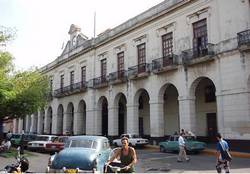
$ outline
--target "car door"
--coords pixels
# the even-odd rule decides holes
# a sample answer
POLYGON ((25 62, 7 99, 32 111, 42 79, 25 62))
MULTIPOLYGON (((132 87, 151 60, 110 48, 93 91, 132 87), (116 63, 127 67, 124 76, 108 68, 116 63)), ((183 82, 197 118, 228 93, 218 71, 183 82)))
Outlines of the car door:
POLYGON ((99 172, 100 170, 102 173, 103 169, 103 168, 109 157, 109 155, 111 152, 111 150, 110 145, 108 141, 102 141, 101 147, 97 158, 98 158, 98 164, 97 168, 99 172))

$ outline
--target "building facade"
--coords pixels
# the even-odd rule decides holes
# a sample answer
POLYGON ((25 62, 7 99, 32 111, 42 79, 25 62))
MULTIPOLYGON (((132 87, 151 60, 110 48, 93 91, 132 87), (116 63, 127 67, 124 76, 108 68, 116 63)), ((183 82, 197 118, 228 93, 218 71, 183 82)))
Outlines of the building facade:
POLYGON ((63 52, 58 58, 41 69, 42 72, 50 77, 51 97, 47 107, 22 120, 17 120, 13 123, 19 127, 14 129, 18 131, 23 129, 27 132, 36 132, 40 134, 63 134, 70 133, 74 135, 86 134, 91 135, 103 135, 113 138, 123 133, 134 133, 150 138, 151 142, 155 143, 181 129, 192 131, 200 138, 209 141, 213 141, 215 133, 219 131, 237 147, 236 141, 246 145, 250 138, 250 29, 250 4, 248 0, 166 0, 161 3, 116 27, 105 31, 95 38, 89 39, 82 33, 80 28, 75 25, 70 26, 69 34, 70 38, 63 52))

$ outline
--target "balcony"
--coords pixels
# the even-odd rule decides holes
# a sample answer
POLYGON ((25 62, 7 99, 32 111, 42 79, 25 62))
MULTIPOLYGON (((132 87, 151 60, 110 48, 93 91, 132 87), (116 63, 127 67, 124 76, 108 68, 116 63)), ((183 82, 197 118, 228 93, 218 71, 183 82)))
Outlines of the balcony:
POLYGON ((246 30, 241 32, 237 34, 238 44, 239 49, 242 51, 250 50, 250 29, 248 30, 246 30))
POLYGON ((159 58, 152 61, 152 69, 153 73, 157 74, 173 70, 178 68, 178 59, 177 61, 178 56, 173 54, 169 55, 165 57, 159 58))
POLYGON ((131 67, 128 68, 128 78, 132 80, 135 80, 143 78, 148 77, 150 73, 150 64, 144 63, 142 64, 141 64, 131 67))
POLYGON ((207 47, 201 48, 203 47, 198 47, 198 49, 191 49, 183 51, 182 52, 182 60, 183 64, 186 64, 191 65, 205 62, 214 60, 215 50, 215 45, 210 43, 205 46, 207 47))
POLYGON ((112 85, 123 83, 127 81, 127 75, 125 70, 120 71, 114 72, 109 74, 109 83, 112 85))
POLYGON ((108 86, 108 76, 104 75, 106 76, 101 76, 97 78, 92 79, 90 85, 90 87, 97 89, 98 88, 103 88, 108 86))
POLYGON ((71 85, 61 88, 58 89, 54 91, 54 96, 58 98, 64 97, 70 95, 82 92, 85 92, 87 89, 87 82, 77 82, 79 83, 75 83, 71 85))

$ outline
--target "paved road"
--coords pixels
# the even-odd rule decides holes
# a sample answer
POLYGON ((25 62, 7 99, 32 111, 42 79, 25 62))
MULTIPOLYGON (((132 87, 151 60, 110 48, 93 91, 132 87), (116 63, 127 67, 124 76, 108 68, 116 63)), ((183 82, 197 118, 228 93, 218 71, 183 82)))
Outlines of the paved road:
MULTIPOLYGON (((215 169, 215 160, 214 156, 200 154, 196 155, 190 155, 192 161, 188 162, 179 163, 175 160, 177 160, 177 154, 167 153, 161 153, 157 150, 147 149, 137 149, 138 161, 136 168, 136 172, 141 173, 165 173, 169 172, 174 173, 212 173, 216 172, 215 169)), ((39 173, 44 172, 48 161, 49 155, 47 154, 34 153, 35 156, 29 157, 30 163, 30 171, 39 173)), ((250 159, 244 158, 234 158, 231 167, 231 173, 250 173, 250 159)), ((0 156, 0 169, 4 168, 4 166, 10 163, 15 161, 15 159, 7 159, 0 156)))

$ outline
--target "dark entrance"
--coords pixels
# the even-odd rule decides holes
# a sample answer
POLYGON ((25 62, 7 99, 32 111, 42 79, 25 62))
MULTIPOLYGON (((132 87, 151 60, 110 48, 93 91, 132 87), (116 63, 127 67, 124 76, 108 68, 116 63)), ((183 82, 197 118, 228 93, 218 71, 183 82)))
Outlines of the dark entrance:
POLYGON ((119 126, 119 131, 118 129, 119 136, 124 133, 124 122, 125 112, 125 108, 123 104, 121 103, 119 103, 119 112, 118 110, 119 114, 118 112, 119 118, 118 117, 119 121, 118 119, 119 126))
POLYGON ((102 134, 103 136, 107 136, 108 134, 108 104, 106 98, 104 101, 103 99, 102 108, 102 134))
POLYGON ((139 117, 139 135, 142 136, 144 135, 143 130, 143 118, 141 117, 139 117))
POLYGON ((208 113, 206 114, 207 118, 207 128, 208 138, 209 142, 216 142, 216 138, 215 136, 217 132, 217 122, 216 113, 208 113))

